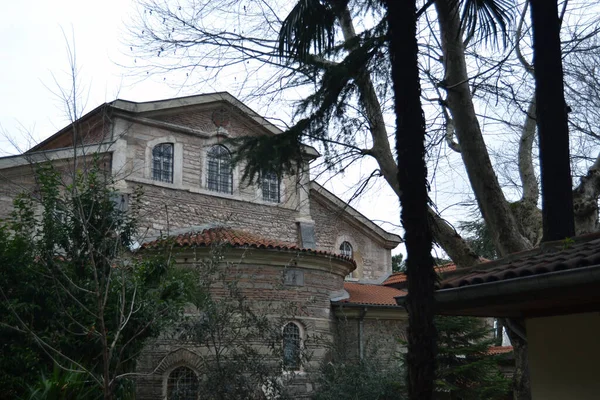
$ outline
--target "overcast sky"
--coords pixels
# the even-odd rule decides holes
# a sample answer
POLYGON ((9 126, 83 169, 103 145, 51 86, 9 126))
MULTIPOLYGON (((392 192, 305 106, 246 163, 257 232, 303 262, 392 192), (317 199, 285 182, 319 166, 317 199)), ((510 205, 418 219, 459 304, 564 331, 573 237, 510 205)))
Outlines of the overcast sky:
MULTIPOLYGON (((0 27, 3 43, 0 47, 0 86, 2 90, 0 120, 3 130, 14 137, 24 128, 38 138, 45 138, 68 123, 60 99, 52 92, 57 90, 56 78, 62 86, 68 87, 69 66, 64 33, 70 41, 74 36, 79 76, 80 87, 85 90, 84 100, 87 100, 87 110, 91 110, 103 102, 112 100, 117 96, 133 100, 143 100, 172 96, 173 90, 165 86, 150 84, 132 86, 122 79, 124 72, 116 63, 123 60, 119 38, 124 32, 124 22, 133 12, 133 2, 126 0, 107 0, 100 3, 87 1, 63 0, 54 1, 34 0, 25 2, 10 2, 0 14, 0 27)), ((4 145, 2 151, 10 151, 4 145)))
MULTIPOLYGON (((126 77, 129 71, 120 66, 132 62, 124 55, 128 49, 120 40, 126 33, 126 23, 135 13, 134 1, 128 0, 107 0, 99 2, 69 0, 12 2, 6 3, 0 16, 0 34, 3 40, 0 50, 0 126, 2 133, 0 140, 1 155, 18 153, 9 142, 16 141, 23 150, 27 149, 30 135, 38 142, 70 123, 64 111, 64 104, 56 94, 59 86, 68 88, 70 77, 66 37, 70 41, 74 38, 77 63, 79 69, 78 84, 83 93, 84 111, 89 111, 101 104, 119 98, 136 101, 145 101, 179 96, 184 93, 163 83, 149 80, 138 82, 126 77)), ((386 221, 397 225, 399 220, 398 201, 386 184, 380 184, 353 205, 366 216, 379 222, 386 221)), ((326 185, 342 197, 347 197, 353 192, 344 186, 344 177, 338 177, 336 185, 326 185)), ((384 223, 383 228, 400 233, 399 229, 384 223)), ((194 94, 187 89, 184 94, 194 94)), ((403 251, 401 247, 393 252, 403 251)))

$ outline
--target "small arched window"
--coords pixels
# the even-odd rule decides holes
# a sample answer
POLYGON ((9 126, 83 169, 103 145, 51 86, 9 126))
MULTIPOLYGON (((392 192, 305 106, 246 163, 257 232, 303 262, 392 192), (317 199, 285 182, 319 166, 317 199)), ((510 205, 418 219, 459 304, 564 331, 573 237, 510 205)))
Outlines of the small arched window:
POLYGON ((300 328, 295 322, 288 322, 283 329, 283 365, 286 371, 296 371, 300 369, 300 362, 301 340, 300 328))
POLYGON ((341 255, 352 258, 353 256, 353 250, 352 246, 349 242, 345 241, 340 245, 339 251, 340 250, 341 255))
POLYGON ((199 381, 195 372, 191 369, 187 367, 179 367, 170 372, 167 382, 167 400, 197 400, 199 393, 199 381))
POLYGON ((207 185, 209 190, 219 192, 231 194, 233 192, 231 158, 231 154, 224 146, 216 145, 209 149, 207 153, 207 185))
POLYGON ((276 173, 272 172, 262 173, 262 196, 264 201, 275 203, 280 203, 280 181, 276 173))
POLYGON ((152 176, 153 180, 162 182, 173 183, 173 161, 174 147, 172 143, 160 143, 152 148, 152 176))

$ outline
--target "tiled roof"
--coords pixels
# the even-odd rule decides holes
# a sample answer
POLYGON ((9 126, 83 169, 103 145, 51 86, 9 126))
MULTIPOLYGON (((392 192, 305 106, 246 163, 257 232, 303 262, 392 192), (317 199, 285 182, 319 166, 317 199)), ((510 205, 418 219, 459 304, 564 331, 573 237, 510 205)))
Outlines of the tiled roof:
POLYGON ((496 355, 505 354, 509 353, 513 351, 513 347, 511 346, 494 346, 489 348, 487 353, 490 355, 496 355))
MULTIPOLYGON (((396 284, 403 283, 407 281, 407 275, 403 272, 396 272, 389 276, 383 283, 383 285, 390 286, 396 284)), ((449 263, 447 264, 441 265, 435 268, 436 273, 443 273, 457 270, 456 269, 456 265, 453 263, 449 263)))
POLYGON ((405 273, 403 272, 395 272, 386 279, 382 284, 385 285, 391 285, 406 282, 407 278, 405 273))
POLYGON ((473 269, 467 270, 445 280, 440 283, 440 289, 447 289, 513 279, 537 275, 541 275, 566 270, 570 270, 590 266, 600 265, 600 234, 597 233, 574 238, 568 241, 559 241, 543 243, 539 248, 510 255, 502 259, 480 265, 473 269))
POLYGON ((394 297, 406 295, 406 291, 400 290, 395 288, 378 285, 368 284, 363 284, 351 282, 344 282, 344 288, 350 296, 348 299, 342 300, 337 303, 373 305, 394 306, 398 306, 394 297))
POLYGON ((355 263, 350 257, 321 250, 308 249, 302 248, 293 243, 277 240, 267 239, 251 233, 226 227, 213 227, 194 232, 187 232, 165 239, 159 239, 143 244, 141 248, 148 249, 153 249, 158 248, 167 243, 171 243, 176 247, 208 247, 212 245, 221 245, 226 244, 235 247, 293 251, 323 255, 348 261, 355 263))

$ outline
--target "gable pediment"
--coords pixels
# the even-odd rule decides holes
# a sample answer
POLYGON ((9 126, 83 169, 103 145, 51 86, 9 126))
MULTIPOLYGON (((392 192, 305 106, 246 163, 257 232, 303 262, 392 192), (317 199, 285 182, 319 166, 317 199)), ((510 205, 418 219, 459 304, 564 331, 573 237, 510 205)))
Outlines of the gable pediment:
POLYGON ((161 111, 155 111, 139 114, 139 117, 146 118, 201 132, 211 136, 220 134, 227 137, 251 136, 265 134, 272 134, 257 124, 250 118, 227 104, 220 102, 206 105, 188 106, 161 111))
POLYGON ((276 134, 282 131, 229 94, 225 92, 142 103, 136 103, 120 100, 111 103, 114 108, 132 113, 136 117, 148 121, 154 121, 206 134, 210 136, 221 134, 228 137, 235 137, 253 135, 276 134))

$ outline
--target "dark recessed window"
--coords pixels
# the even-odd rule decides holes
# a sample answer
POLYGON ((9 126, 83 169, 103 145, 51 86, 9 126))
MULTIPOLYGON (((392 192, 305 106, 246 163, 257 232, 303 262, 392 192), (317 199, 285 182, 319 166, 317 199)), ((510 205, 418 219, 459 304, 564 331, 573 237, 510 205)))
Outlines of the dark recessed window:
POLYGON ((288 322, 283 329, 283 364, 285 369, 291 371, 295 371, 300 369, 300 358, 301 342, 300 329, 298 325, 292 322, 288 322))
POLYGON ((207 153, 207 185, 209 190, 219 192, 231 194, 233 192, 231 158, 231 154, 225 146, 217 145, 209 149, 207 153))
POLYGON ((199 383, 197 375, 192 369, 185 367, 179 367, 170 372, 167 382, 167 400, 197 400, 199 393, 199 383))
POLYGON ((162 143, 155 146, 152 151, 153 164, 152 165, 152 176, 153 180, 162 182, 173 183, 173 157, 174 153, 173 149, 174 147, 172 143, 162 143))
POLYGON ((352 258, 353 256, 353 249, 350 243, 346 241, 344 241, 340 246, 339 250, 342 255, 352 258))
POLYGON ((264 201, 275 203, 280 203, 280 181, 277 175, 273 172, 263 173, 261 181, 262 185, 262 196, 264 201))

